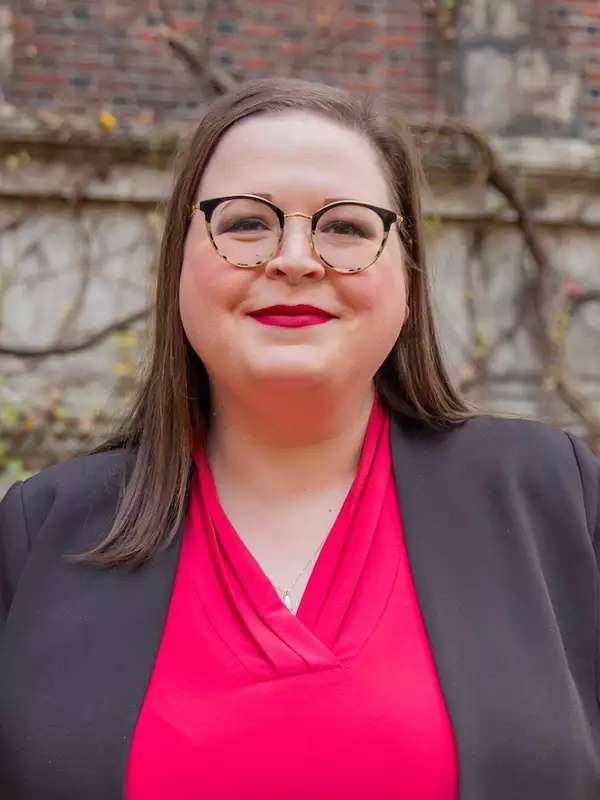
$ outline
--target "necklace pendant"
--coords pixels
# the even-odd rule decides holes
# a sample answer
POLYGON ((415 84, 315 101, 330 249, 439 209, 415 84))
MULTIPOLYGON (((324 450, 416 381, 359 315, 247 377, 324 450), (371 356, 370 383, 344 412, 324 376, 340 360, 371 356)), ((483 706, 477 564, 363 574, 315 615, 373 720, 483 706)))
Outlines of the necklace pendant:
POLYGON ((292 601, 288 591, 285 591, 283 595, 283 601, 286 607, 291 611, 292 609, 292 601))

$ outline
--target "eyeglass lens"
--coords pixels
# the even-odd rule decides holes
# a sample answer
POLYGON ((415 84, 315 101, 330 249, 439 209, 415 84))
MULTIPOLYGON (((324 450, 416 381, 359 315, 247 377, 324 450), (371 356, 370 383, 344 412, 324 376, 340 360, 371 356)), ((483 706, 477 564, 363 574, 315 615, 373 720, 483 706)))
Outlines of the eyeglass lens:
MULTIPOLYGON (((266 204, 250 198, 237 198, 222 202, 214 211, 211 220, 211 231, 214 243, 220 254, 229 261, 240 266, 256 266, 275 256, 281 235, 281 227, 276 213, 266 204)), ((342 204, 328 210, 320 216, 314 234, 314 245, 318 254, 327 264, 341 271, 356 271, 370 265, 378 254, 384 235, 384 225, 379 215, 371 209, 354 204, 342 204)))

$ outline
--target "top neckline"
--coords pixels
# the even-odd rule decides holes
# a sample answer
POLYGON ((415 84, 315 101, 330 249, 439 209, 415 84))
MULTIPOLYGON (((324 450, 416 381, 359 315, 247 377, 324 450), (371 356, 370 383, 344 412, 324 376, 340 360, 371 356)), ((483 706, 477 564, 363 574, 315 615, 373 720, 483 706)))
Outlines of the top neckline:
POLYGON ((220 636, 248 669, 264 678, 288 675, 309 670, 337 667, 354 656, 372 632, 390 595, 399 562, 400 541, 386 530, 391 502, 397 512, 389 440, 389 417, 376 397, 371 410, 355 478, 317 557, 295 615, 286 607, 275 588, 230 521, 220 502, 210 466, 202 449, 197 447, 194 456, 196 471, 192 481, 186 536, 196 551, 198 590, 206 612, 220 636))

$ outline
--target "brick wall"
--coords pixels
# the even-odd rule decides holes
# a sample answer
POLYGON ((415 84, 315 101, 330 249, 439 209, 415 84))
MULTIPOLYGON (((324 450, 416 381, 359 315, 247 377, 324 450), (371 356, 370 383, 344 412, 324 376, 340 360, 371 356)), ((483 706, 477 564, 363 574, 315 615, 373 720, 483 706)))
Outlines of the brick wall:
POLYGON ((568 59, 581 76, 582 86, 579 124, 583 137, 599 141, 600 137, 600 0, 551 0, 554 16, 554 40, 558 48, 563 49, 568 59))
MULTIPOLYGON (((13 21, 13 68, 6 85, 6 98, 15 105, 73 108, 107 104, 121 115, 155 112, 159 119, 173 114, 179 117, 193 116, 202 99, 199 83, 171 53, 159 34, 162 18, 158 9, 140 11, 140 2, 84 2, 80 0, 17 0, 13 21)), ((226 0, 220 3, 210 25, 210 49, 213 59, 239 76, 252 77, 275 74, 293 74, 309 78, 325 77, 329 81, 357 91, 377 91, 386 86, 402 91, 408 105, 431 105, 433 100, 427 53, 429 33, 418 0, 339 3, 310 2, 301 4, 294 0, 226 0)), ((202 2, 171 0, 169 6, 177 28, 192 37, 202 37, 202 2)))
MULTIPOLYGON (((108 105, 120 116, 154 112, 158 118, 194 116, 203 99, 198 80, 173 56, 159 34, 162 17, 158 7, 130 0, 96 2, 81 0, 17 0, 13 4, 13 68, 6 84, 6 99, 17 106, 79 108, 108 105)), ((402 94, 407 106, 432 107, 433 95, 429 61, 431 32, 418 0, 356 0, 349 2, 314 0, 221 0, 210 24, 209 42, 212 58, 238 76, 251 77, 278 74, 324 79, 358 92, 375 92, 386 86, 402 94)), ((202 1, 170 0, 168 5, 178 30, 192 37, 202 37, 202 1)))
MULTIPOLYGON (((159 116, 175 112, 184 114, 195 110, 200 99, 196 96, 193 80, 184 66, 167 52, 164 42, 159 40, 153 30, 157 16, 150 13, 140 13, 133 3, 78 2, 74 0, 18 0, 14 18, 13 73, 8 85, 7 99, 19 107, 50 107, 76 110, 108 105, 118 114, 127 115, 153 109, 159 116)), ((181 23, 193 21, 185 11, 187 3, 179 2, 181 23)))
MULTIPOLYGON (((143 120, 195 119, 206 95, 202 84, 169 50, 160 33, 163 20, 159 0, 0 0, 0 43, 6 43, 0 55, 0 86, 4 100, 18 107, 93 111, 106 108, 120 118, 139 118, 143 120), (2 24, 7 29, 9 9, 11 30, 2 35, 2 24)), ((440 32, 434 9, 443 8, 445 0, 219 0, 206 28, 211 58, 240 78, 279 74, 322 79, 358 92, 390 91, 400 96, 406 110, 426 112, 443 109, 449 95, 447 81, 440 80, 440 32)), ((499 58, 512 47, 522 63, 519 78, 524 84, 520 104, 509 121, 493 114, 495 100, 488 103, 493 112, 481 114, 481 125, 504 134, 532 133, 600 139, 600 0, 457 0, 465 9, 463 19, 484 15, 504 25, 512 12, 517 22, 516 34, 462 36, 463 23, 455 33, 456 59, 454 70, 459 96, 452 108, 470 114, 479 107, 468 92, 486 96, 493 92, 513 95, 520 91, 505 74, 507 88, 498 87, 498 73, 491 65, 495 47, 499 58), (474 56, 474 85, 470 86, 463 46, 474 56), (547 66, 541 65, 528 40, 546 54, 547 66), (485 57, 489 59, 487 76, 477 66, 485 57)), ((204 0, 165 0, 177 30, 197 40, 202 40, 204 0)))

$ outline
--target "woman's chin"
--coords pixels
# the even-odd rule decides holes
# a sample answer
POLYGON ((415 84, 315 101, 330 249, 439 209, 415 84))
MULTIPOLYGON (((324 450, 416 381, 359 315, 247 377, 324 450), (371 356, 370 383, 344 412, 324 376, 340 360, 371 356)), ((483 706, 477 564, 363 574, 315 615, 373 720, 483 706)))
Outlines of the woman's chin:
POLYGON ((283 387, 290 386, 313 386, 321 384, 331 383, 334 374, 334 366, 329 359, 322 354, 312 352, 294 353, 288 352, 282 355, 274 354, 261 354, 249 359, 246 365, 247 375, 262 382, 266 381, 274 385, 278 383, 283 387))

